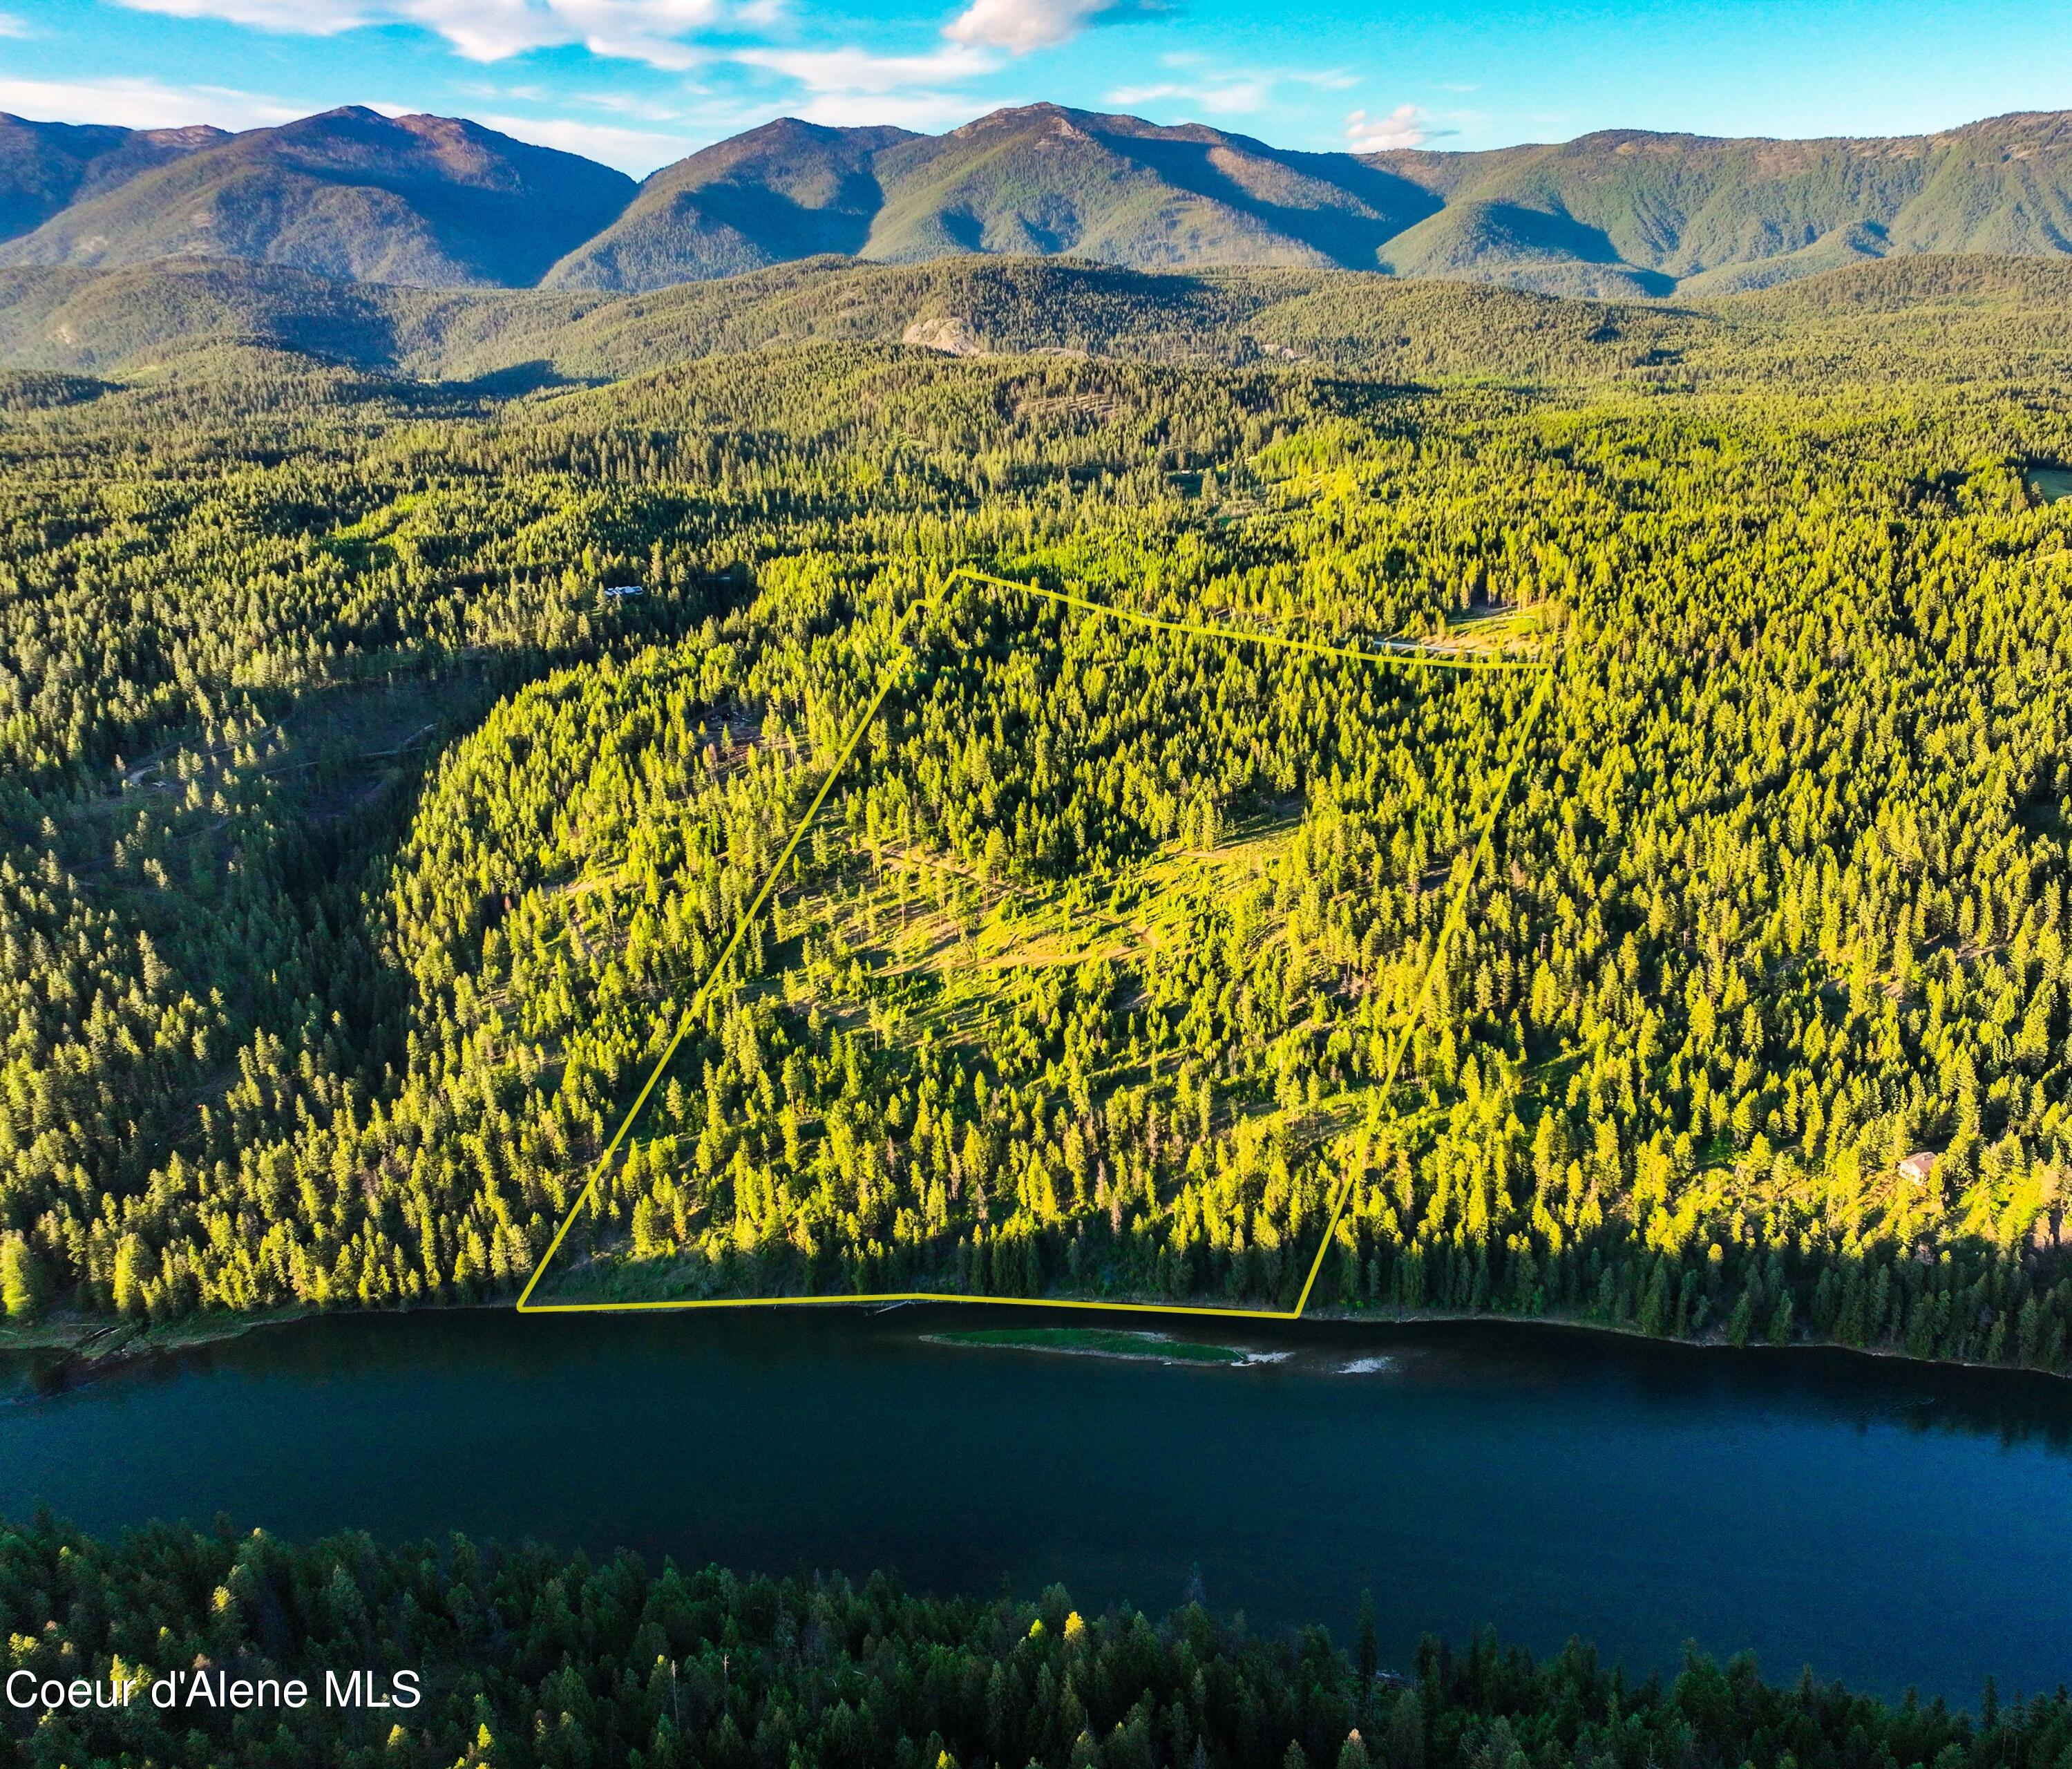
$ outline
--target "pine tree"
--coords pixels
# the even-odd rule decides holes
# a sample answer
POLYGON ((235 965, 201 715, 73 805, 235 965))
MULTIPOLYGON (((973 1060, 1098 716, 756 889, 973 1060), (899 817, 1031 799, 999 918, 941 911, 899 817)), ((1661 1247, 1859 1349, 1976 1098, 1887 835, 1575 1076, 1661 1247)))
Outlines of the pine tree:
POLYGON ((8 1319, 26 1323, 40 1319, 49 1305, 51 1288, 47 1271, 24 1236, 17 1232, 0 1241, 0 1302, 8 1319))
POLYGON ((1738 1348, 1747 1346, 1753 1329, 1757 1294, 1756 1284, 1752 1281, 1742 1288, 1728 1325, 1727 1337, 1730 1344, 1738 1348))
POLYGON ((143 1281, 149 1271, 149 1256, 140 1237, 126 1234, 117 1245, 111 1276, 112 1300, 118 1313, 132 1317, 144 1310, 143 1281))
POLYGON ((1641 1332, 1648 1336, 1663 1336, 1670 1324, 1670 1298, 1669 1261, 1665 1255, 1657 1258, 1642 1306, 1638 1323, 1641 1332))
POLYGON ((1793 1299, 1786 1290, 1780 1297, 1769 1326, 1768 1339, 1772 1346, 1783 1346, 1790 1343, 1793 1332, 1794 1310, 1793 1299))

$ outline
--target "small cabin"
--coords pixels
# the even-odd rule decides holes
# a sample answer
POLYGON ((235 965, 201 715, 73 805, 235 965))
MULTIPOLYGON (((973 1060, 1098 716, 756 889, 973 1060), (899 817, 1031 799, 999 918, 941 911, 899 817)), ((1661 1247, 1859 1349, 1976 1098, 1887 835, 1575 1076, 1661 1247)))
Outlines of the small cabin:
POLYGON ((1898 1172, 1910 1184, 1917 1187, 1925 1183, 1932 1175, 1938 1158, 1933 1152, 1918 1151, 1905 1158, 1898 1165, 1898 1172))

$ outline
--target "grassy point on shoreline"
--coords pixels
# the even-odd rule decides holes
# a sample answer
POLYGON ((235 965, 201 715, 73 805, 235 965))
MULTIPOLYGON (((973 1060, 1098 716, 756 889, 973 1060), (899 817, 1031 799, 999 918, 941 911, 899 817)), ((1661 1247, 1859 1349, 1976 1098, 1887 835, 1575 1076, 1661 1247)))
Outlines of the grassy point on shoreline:
POLYGON ((1159 1332, 1083 1327, 1029 1327, 955 1330, 923 1335, 925 1342, 953 1346, 1028 1351, 1171 1364, 1236 1366, 1263 1360, 1259 1355, 1236 1347, 1179 1339, 1159 1332))

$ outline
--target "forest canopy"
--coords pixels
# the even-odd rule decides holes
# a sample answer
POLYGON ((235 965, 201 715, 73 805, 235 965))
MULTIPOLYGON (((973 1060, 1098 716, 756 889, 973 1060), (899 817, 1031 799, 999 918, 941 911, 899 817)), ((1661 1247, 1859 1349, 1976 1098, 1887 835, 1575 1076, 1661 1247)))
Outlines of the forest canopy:
POLYGON ((2072 1705, 2063 1690, 2003 1705, 1989 1684, 1975 1717, 1909 1698, 1896 1707, 1803 1676, 1791 1687, 1766 1683, 1745 1654, 1721 1665, 1692 1652, 1674 1678, 1631 1679, 1577 1642, 1543 1663, 1482 1635, 1458 1650, 1428 1639, 1411 1664, 1382 1666, 1368 1611, 1348 1655, 1320 1627, 1266 1640, 1194 1603, 1157 1623, 1129 1609, 1083 1616, 1059 1586, 1033 1601, 924 1598, 880 1573, 858 1586, 837 1575, 776 1579, 469 1541, 385 1547, 358 1534, 307 1545, 164 1524, 106 1541, 46 1519, 0 1527, 0 1672, 25 1701, 0 1711, 0 1730, 33 1769, 95 1769, 144 1761, 181 1769, 745 1769, 775 1763, 880 1769, 1562 1769, 1580 1762, 1629 1769, 1674 1760, 1712 1769, 2060 1769, 2072 1746, 2072 1705), (132 1703, 42 1715, 35 1698, 47 1685, 149 1687, 175 1670, 244 1689, 249 1705, 132 1703), (387 1709, 323 1699, 326 1685, 361 1672, 417 1699, 387 1709), (294 1708, 282 1693, 299 1678, 310 1699, 294 1708))
POLYGON ((229 341, 128 383, 25 376, 0 404, 0 1298, 15 1327, 59 1313, 158 1323, 229 1310, 413 1305, 516 1294, 878 681, 893 622, 931 597, 906 671, 569 1241, 565 1294, 701 1297, 890 1289, 1285 1304, 1346 1190, 1314 1302, 1333 1309, 1559 1314, 1662 1334, 1823 1339, 2057 1368, 2070 1364, 2066 880, 2072 506, 2048 496, 2071 452, 2063 328, 2011 324, 2048 290, 1870 301, 1831 278, 1684 329, 1661 360, 1590 354, 1582 304, 1420 294, 1400 323, 1443 336, 1439 372, 935 351, 870 340, 778 344, 570 389, 409 382, 229 341), (1436 948, 1447 891, 1530 685, 1503 676, 1428 676, 1155 633, 947 581, 960 565, 1134 609, 1351 644, 1532 649, 1557 673, 1462 924, 1392 1085, 1382 1059, 1436 948))

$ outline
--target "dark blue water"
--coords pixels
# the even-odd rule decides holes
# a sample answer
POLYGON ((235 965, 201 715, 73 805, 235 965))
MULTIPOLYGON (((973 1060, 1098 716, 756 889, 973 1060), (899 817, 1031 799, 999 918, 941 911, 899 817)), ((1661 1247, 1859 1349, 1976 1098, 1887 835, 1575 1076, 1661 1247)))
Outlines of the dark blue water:
POLYGON ((2072 1679, 2072 1384, 1811 1351, 1729 1353, 1494 1324, 1246 1329, 1243 1341, 1288 1356, 1241 1368, 1190 1368, 928 1344, 922 1333, 952 1317, 911 1310, 544 1319, 491 1313, 311 1321, 41 1393, 22 1380, 0 1413, 0 1511, 20 1516, 37 1500, 97 1531, 156 1517, 230 1518, 299 1537, 353 1527, 401 1539, 457 1529, 770 1570, 892 1568, 927 1590, 1026 1594, 1061 1581, 1082 1607, 1174 1606, 1196 1581, 1210 1602, 1269 1630, 1322 1619, 1343 1639, 1363 1586, 1375 1591, 1386 1662, 1405 1663, 1422 1631, 1460 1637, 1482 1623, 1541 1652, 1580 1634, 1636 1670, 1672 1666, 1687 1639, 1721 1655, 1748 1647, 1773 1678, 1814 1671, 1889 1694, 1910 1685, 1970 1705, 1989 1672, 2006 1695, 2072 1679))

